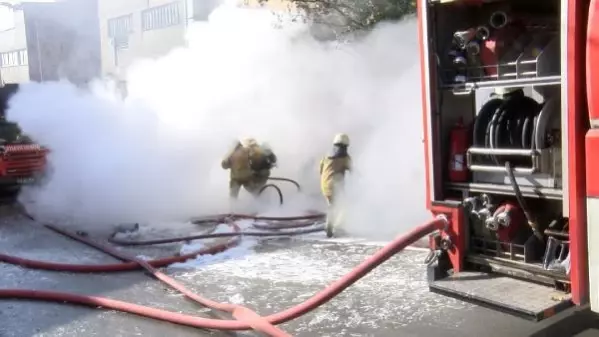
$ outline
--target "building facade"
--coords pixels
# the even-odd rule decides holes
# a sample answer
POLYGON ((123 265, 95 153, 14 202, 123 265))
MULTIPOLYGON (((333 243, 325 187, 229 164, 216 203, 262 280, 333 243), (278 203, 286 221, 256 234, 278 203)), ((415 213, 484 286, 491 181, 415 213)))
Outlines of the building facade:
POLYGON ((47 81, 65 78, 77 84, 82 84, 101 75, 100 50, 100 37, 98 21, 97 0, 65 0, 55 2, 47 1, 43 2, 19 1, 13 1, 11 13, 12 23, 0 32, 0 75, 3 83, 21 83, 29 81, 47 81))
POLYGON ((164 55, 174 48, 185 45, 185 37, 187 28, 190 22, 207 20, 209 13, 221 2, 218 0, 102 0, 99 4, 100 37, 102 49, 102 69, 104 74, 112 77, 123 79, 128 66, 138 58, 154 58, 164 55))
MULTIPOLYGON (((30 81, 45 81, 66 78, 77 83, 84 83, 95 77, 106 76, 124 80, 127 68, 137 59, 161 57, 174 48, 186 45, 185 37, 188 25, 195 21, 206 21, 211 13, 223 0, 22 0, 0 1, 0 11, 7 11, 11 5, 9 25, 0 25, 0 80, 4 83, 20 83, 30 81)), ((278 10, 287 8, 286 0, 269 0, 268 7, 278 10)), ((260 7, 260 0, 238 0, 240 6, 260 7)))
MULTIPOLYGON (((100 0, 99 5, 99 12, 102 52, 102 69, 104 74, 122 80, 126 75, 126 69, 138 58, 156 58, 164 55, 174 48, 184 46, 186 42, 185 38, 188 25, 195 21, 207 21, 210 14, 215 8, 225 0, 100 0)), ((269 0, 268 7, 277 10, 287 8, 288 2, 284 0, 269 0)), ((237 0, 240 6, 261 6, 260 0, 237 0)))
POLYGON ((11 5, 16 5, 16 1, 6 1, 4 5, 0 5, 0 12, 2 16, 0 31, 0 86, 4 83, 17 83, 29 81, 28 55, 26 35, 23 11, 14 9, 11 5))

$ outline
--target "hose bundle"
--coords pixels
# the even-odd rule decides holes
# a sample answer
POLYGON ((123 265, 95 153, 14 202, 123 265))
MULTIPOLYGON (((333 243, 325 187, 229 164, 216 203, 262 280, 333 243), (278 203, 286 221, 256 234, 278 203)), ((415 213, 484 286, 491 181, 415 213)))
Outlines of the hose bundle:
MULTIPOLYGON (((473 145, 478 148, 499 149, 525 149, 532 150, 541 148, 545 144, 537 144, 537 139, 545 137, 545 129, 546 123, 540 124, 538 120, 545 104, 540 104, 533 99, 524 95, 521 89, 501 97, 495 97, 483 105, 474 122, 473 135, 473 145), (542 137, 537 136, 541 133, 542 137)), ((489 156, 490 161, 495 164, 503 166, 507 160, 517 163, 522 163, 522 157, 494 156, 489 156)), ((549 118, 549 114, 544 114, 544 118, 549 118)))
MULTIPOLYGON (((541 104, 529 97, 525 96, 523 91, 519 89, 509 94, 491 99, 482 107, 475 120, 473 130, 473 146, 481 148, 500 149, 540 150, 551 145, 547 138, 549 125, 555 111, 559 111, 558 106, 559 98, 551 98, 541 104)), ((516 156, 499 156, 489 155, 486 160, 498 166, 504 166, 517 200, 523 210, 529 225, 536 237, 542 241, 543 239, 536 220, 533 216, 519 188, 514 172, 514 165, 523 165, 527 162, 532 164, 532 157, 516 156)))
POLYGON ((78 241, 123 261, 124 262, 107 265, 90 265, 68 264, 31 260, 0 253, 0 261, 28 268, 45 270, 79 272, 108 272, 144 269, 153 277, 179 292, 192 301, 205 307, 230 315, 234 319, 214 319, 178 313, 102 297, 60 292, 56 292, 33 289, 0 289, 0 299, 26 299, 78 304, 98 308, 116 310, 163 321, 197 328, 223 330, 254 330, 273 337, 286 337, 293 336, 276 326, 304 315, 332 299, 381 264, 409 245, 437 230, 445 230, 449 225, 449 220, 443 216, 439 216, 435 219, 415 228, 405 235, 398 237, 348 273, 305 301, 285 310, 264 317, 251 309, 235 304, 217 302, 199 295, 191 291, 178 281, 157 269, 175 262, 181 262, 189 258, 204 254, 213 254, 224 250, 239 242, 240 228, 230 220, 234 217, 269 220, 304 220, 322 217, 322 213, 307 216, 282 218, 275 218, 238 215, 227 215, 227 222, 234 232, 235 237, 224 243, 184 255, 146 261, 118 250, 111 246, 51 225, 45 227, 72 239, 78 241))

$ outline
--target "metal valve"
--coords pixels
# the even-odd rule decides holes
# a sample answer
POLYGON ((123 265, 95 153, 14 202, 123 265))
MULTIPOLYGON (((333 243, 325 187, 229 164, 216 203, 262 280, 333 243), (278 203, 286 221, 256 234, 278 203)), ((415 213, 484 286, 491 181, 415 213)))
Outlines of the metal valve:
POLYGON ((484 221, 486 222, 487 220, 488 219, 492 217, 492 213, 490 209, 488 208, 484 208, 477 211, 476 214, 478 216, 479 220, 484 221))
POLYGON ((492 216, 490 217, 488 217, 485 221, 485 227, 492 231, 497 231, 499 228, 499 224, 496 218, 497 217, 492 216))
POLYGON ((453 244, 450 238, 446 237, 446 238, 441 239, 439 247, 440 248, 445 251, 449 250, 452 246, 453 244))
POLYGON ((479 199, 476 197, 469 197, 465 199, 464 199, 462 203, 463 206, 468 210, 472 211, 476 209, 479 204, 479 199))
POLYGON ((509 213, 507 212, 502 212, 496 216, 497 223, 503 227, 509 227, 511 223, 511 218, 509 213))

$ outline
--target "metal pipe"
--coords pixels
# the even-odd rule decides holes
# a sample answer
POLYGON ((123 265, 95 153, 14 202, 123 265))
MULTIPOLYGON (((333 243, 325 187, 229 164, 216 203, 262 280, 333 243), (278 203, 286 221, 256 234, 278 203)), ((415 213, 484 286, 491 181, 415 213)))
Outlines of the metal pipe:
POLYGON ((548 229, 547 228, 544 232, 545 235, 552 236, 556 236, 564 238, 569 238, 569 233, 567 232, 559 231, 548 229))
POLYGON ((486 155, 507 156, 533 156, 540 155, 540 152, 538 150, 520 149, 503 149, 497 148, 493 149, 489 148, 478 148, 472 147, 467 150, 468 154, 486 155))
MULTIPOLYGON (((561 76, 557 75, 552 76, 548 76, 528 78, 497 80, 486 81, 475 83, 469 83, 470 89, 486 88, 507 87, 523 87, 532 85, 539 86, 553 85, 557 85, 561 84, 561 76)), ((454 88, 456 87, 461 88, 465 85, 456 84, 450 84, 442 86, 445 88, 454 88)), ((525 62, 521 62, 522 65, 525 62)))
POLYGON ((42 60, 40 43, 39 39, 38 18, 35 18, 34 23, 35 34, 36 42, 37 55, 39 71, 39 78, 40 82, 44 81, 43 67, 42 60))
MULTIPOLYGON (((477 165, 469 165, 468 167, 471 171, 484 172, 498 172, 505 173, 505 169, 503 166, 499 166, 477 165)), ((536 168, 526 168, 516 167, 515 169, 514 167, 514 172, 520 174, 532 174, 538 171, 536 168)))

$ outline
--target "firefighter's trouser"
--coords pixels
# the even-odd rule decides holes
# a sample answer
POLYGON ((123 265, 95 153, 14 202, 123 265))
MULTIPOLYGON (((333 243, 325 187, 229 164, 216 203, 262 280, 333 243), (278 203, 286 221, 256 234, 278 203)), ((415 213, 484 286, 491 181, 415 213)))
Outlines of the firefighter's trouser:
POLYGON ((325 194, 325 196, 327 203, 327 212, 325 228, 327 236, 332 238, 335 227, 337 218, 336 215, 336 211, 334 205, 334 200, 333 196, 326 196, 325 194))
POLYGON ((256 175, 249 179, 240 180, 236 179, 231 179, 229 187, 229 194, 232 199, 237 199, 241 188, 242 187, 256 198, 259 194, 260 190, 263 186, 265 186, 268 180, 268 176, 256 175))

